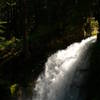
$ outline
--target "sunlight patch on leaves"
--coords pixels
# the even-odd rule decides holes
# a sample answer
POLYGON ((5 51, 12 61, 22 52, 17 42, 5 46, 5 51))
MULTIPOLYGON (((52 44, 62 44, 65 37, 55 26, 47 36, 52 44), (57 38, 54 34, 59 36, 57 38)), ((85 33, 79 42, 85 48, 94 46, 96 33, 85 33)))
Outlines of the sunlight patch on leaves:
POLYGON ((85 22, 83 27, 84 29, 84 37, 93 36, 93 35, 97 35, 99 31, 98 32, 99 28, 99 24, 97 20, 96 21, 94 17, 88 17, 86 22, 85 22))

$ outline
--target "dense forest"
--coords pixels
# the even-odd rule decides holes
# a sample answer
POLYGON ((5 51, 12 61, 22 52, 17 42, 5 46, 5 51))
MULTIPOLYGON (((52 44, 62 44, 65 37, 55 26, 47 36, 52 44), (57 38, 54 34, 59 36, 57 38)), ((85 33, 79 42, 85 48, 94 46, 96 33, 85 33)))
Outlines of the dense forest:
MULTIPOLYGON (((0 0, 0 99, 3 100, 12 100, 17 96, 22 94, 19 92, 26 88, 30 88, 28 91, 31 91, 31 87, 33 87, 38 76, 45 69, 43 66, 49 56, 56 51, 60 49, 64 49, 65 48, 72 43, 80 41, 85 38, 93 35, 97 35, 97 31, 98 31, 97 45, 99 45, 100 38, 100 35, 98 29, 99 29, 100 17, 100 1, 98 0, 0 0)), ((100 52, 99 49, 98 52, 100 52)), ((100 48, 99 46, 97 47, 100 48)))

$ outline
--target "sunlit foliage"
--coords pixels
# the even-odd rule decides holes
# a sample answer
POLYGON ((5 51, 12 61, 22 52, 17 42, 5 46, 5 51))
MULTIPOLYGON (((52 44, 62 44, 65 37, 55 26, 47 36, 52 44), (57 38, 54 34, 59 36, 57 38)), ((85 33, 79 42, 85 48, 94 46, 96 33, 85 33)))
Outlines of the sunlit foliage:
POLYGON ((84 36, 87 37, 93 35, 97 35, 98 34, 99 24, 97 20, 96 21, 94 17, 88 17, 85 23, 84 24, 84 36))
POLYGON ((10 90, 12 97, 14 95, 17 87, 17 84, 14 84, 10 86, 10 90))

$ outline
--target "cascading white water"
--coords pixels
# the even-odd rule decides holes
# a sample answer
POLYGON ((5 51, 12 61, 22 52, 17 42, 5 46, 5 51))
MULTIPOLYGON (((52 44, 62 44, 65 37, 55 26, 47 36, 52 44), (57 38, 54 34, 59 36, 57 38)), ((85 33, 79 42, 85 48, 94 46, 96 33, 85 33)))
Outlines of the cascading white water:
POLYGON ((96 40, 96 36, 93 36, 81 41, 80 43, 74 43, 68 47, 64 50, 61 50, 54 54, 49 57, 45 65, 45 72, 41 74, 37 80, 35 88, 33 90, 33 100, 83 100, 81 96, 79 99, 79 93, 80 89, 78 88, 82 83, 83 78, 84 80, 84 76, 87 74, 84 72, 79 71, 85 69, 88 67, 89 63, 89 56, 91 52, 91 50, 89 49, 96 40))

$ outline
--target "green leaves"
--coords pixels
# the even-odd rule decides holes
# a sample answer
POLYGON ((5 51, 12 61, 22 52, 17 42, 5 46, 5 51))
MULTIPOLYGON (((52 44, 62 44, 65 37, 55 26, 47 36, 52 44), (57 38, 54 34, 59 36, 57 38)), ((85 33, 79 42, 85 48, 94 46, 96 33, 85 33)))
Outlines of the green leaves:
POLYGON ((5 24, 7 24, 7 21, 0 20, 0 25, 5 24))
POLYGON ((14 84, 10 86, 10 91, 12 96, 14 96, 15 93, 18 85, 16 84, 14 84))
POLYGON ((93 35, 97 35, 98 34, 99 24, 97 20, 96 21, 94 17, 90 17, 88 18, 87 19, 86 23, 84 23, 84 35, 85 37, 93 35))
POLYGON ((1 29, 0 28, 0 33, 5 33, 5 31, 1 29))
POLYGON ((4 25, 7 24, 7 21, 4 21, 0 20, 0 34, 5 33, 6 29, 4 25))

